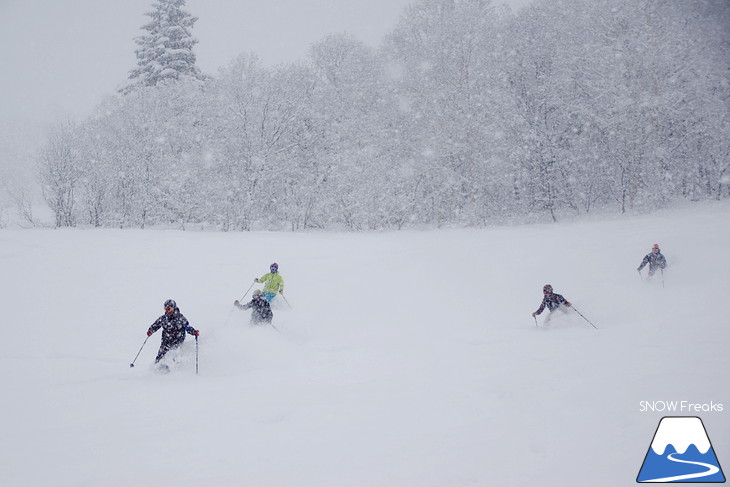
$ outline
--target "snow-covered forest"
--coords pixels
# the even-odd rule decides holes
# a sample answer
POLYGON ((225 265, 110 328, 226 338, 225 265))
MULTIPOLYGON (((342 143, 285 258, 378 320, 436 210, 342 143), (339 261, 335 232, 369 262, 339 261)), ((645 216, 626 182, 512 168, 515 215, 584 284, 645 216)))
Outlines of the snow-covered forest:
POLYGON ((155 64, 159 78, 150 83, 144 63, 132 71, 132 85, 105 100, 87 120, 57 127, 39 154, 39 179, 57 226, 147 227, 153 225, 227 230, 394 229, 422 226, 479 226, 507 221, 551 221, 590 211, 628 212, 656 209, 679 199, 696 200, 730 198, 730 2, 703 0, 584 0, 538 1, 516 13, 485 0, 417 0, 404 10, 395 28, 375 50, 347 33, 333 33, 312 46, 307 59, 267 68, 253 53, 243 54, 215 74, 202 74, 194 67, 194 12, 187 13, 184 0, 158 1, 146 34, 137 39, 137 60, 155 64), (185 68, 174 72, 158 64, 167 57, 185 68), (164 6, 179 9, 178 17, 157 15, 164 6), (168 47, 154 54, 149 45, 168 47), (177 44, 164 44, 177 35, 177 44))

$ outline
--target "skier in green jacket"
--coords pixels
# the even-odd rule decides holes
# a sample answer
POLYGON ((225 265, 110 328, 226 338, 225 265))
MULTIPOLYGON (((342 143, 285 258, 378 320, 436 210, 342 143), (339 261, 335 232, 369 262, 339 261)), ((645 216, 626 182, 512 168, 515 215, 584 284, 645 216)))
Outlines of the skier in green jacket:
POLYGON ((253 282, 264 283, 264 288, 262 292, 262 296, 267 302, 271 302, 274 297, 276 297, 277 293, 283 293, 284 287, 284 282, 283 278, 278 271, 278 263, 273 263, 270 267, 270 273, 265 274, 260 278, 255 278, 253 282))

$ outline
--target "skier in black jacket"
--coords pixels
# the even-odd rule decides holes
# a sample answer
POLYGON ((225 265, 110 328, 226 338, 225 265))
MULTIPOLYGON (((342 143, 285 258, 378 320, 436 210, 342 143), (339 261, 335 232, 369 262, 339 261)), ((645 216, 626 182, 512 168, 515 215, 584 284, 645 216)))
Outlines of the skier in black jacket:
POLYGON ((154 363, 157 363, 165 356, 168 351, 176 349, 180 347, 184 341, 186 333, 199 337, 199 331, 192 327, 176 305, 175 300, 169 299, 164 303, 165 313, 156 320, 149 328, 147 332, 148 337, 161 328, 162 328, 162 338, 160 348, 154 363))
POLYGON ((637 269, 641 274, 641 270, 648 264, 649 268, 647 279, 652 277, 658 268, 663 270, 667 265, 667 262, 665 256, 661 252, 658 244, 654 244, 650 253, 645 256, 637 269))
MULTIPOLYGON (((546 284, 543 288, 544 297, 540 306, 536 311, 531 314, 535 317, 543 312, 546 306, 551 313, 562 306, 561 305, 568 307, 573 306, 562 295, 553 293, 553 288, 550 284, 546 284)), ((550 314, 546 320, 547 322, 550 318, 550 314)))
POLYGON ((252 300, 248 303, 243 305, 237 300, 234 301, 234 305, 240 309, 244 310, 252 308, 251 321, 249 322, 253 325, 272 323, 273 315, 269 302, 265 299, 263 299, 261 291, 257 289, 252 293, 252 300))

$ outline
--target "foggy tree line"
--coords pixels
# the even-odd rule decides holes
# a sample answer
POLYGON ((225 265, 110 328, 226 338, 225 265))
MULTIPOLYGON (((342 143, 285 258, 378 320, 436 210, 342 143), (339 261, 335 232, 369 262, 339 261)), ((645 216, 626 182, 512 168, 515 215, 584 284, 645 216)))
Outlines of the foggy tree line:
MULTIPOLYGON (((138 66, 136 80, 120 95, 108 97, 85 122, 59 126, 42 151, 39 167, 45 198, 56 216, 56 226, 82 225, 132 227, 162 225, 230 230, 273 229, 397 229, 416 226, 478 226, 507 221, 557 220, 562 216, 598 210, 621 212, 659 208, 677 199, 717 199, 730 197, 730 3, 710 0, 585 0, 539 1, 515 14, 486 0, 423 0, 410 4, 380 47, 374 50, 348 34, 332 34, 313 45, 306 60, 267 68, 252 54, 243 54, 213 76, 201 76, 188 56, 187 75, 145 82, 138 66)), ((181 6, 185 0, 166 0, 181 6)))

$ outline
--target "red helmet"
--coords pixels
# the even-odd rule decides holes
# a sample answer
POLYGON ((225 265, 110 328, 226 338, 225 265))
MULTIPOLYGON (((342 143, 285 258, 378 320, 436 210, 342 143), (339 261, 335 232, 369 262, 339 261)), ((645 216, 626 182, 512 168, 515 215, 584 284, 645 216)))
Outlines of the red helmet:
POLYGON ((654 245, 653 243, 652 249, 659 249, 659 246, 656 242, 654 245))

